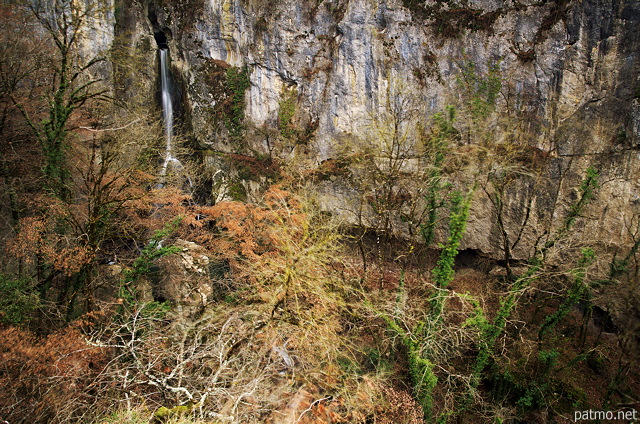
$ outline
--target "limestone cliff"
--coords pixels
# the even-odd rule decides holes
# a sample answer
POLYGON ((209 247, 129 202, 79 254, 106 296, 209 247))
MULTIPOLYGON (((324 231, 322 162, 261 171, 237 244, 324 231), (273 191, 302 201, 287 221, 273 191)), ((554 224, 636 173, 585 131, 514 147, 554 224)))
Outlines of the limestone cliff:
MULTIPOLYGON (((583 233, 608 251, 629 247, 640 209, 640 81, 640 4, 627 0, 567 0, 545 1, 475 0, 471 1, 363 0, 220 0, 154 1, 122 4, 117 25, 122 33, 128 28, 143 45, 150 59, 156 46, 150 42, 152 33, 170 47, 175 77, 181 81, 185 115, 200 149, 236 153, 246 149, 312 168, 372 141, 386 124, 380 117, 397 115, 398 104, 408 99, 412 114, 401 124, 410 134, 418 123, 428 128, 433 115, 449 104, 463 103, 459 78, 470 70, 481 77, 496 72, 502 79, 494 115, 485 122, 495 144, 512 139, 528 148, 523 164, 543 159, 541 177, 534 183, 526 177, 506 188, 503 211, 506 230, 515 239, 525 215, 530 219, 515 256, 526 257, 537 239, 559 221, 574 197, 586 167, 593 166, 601 173, 601 187, 583 233), (222 95, 220 80, 229 67, 246 67, 251 83, 245 95, 243 147, 234 142, 222 122, 220 107, 229 107, 222 95), (287 118, 299 134, 307 134, 302 142, 288 144, 282 132, 282 107, 292 108, 287 118), (276 149, 274 138, 284 140, 276 149)), ((477 190, 464 246, 498 257, 502 249, 495 208, 484 190, 477 190)), ((354 219, 356 188, 337 176, 317 184, 326 207, 354 219)), ((464 154, 464 146, 480 143, 471 137, 458 141, 457 154, 464 154)), ((466 173, 481 181, 487 177, 476 169, 466 173)))

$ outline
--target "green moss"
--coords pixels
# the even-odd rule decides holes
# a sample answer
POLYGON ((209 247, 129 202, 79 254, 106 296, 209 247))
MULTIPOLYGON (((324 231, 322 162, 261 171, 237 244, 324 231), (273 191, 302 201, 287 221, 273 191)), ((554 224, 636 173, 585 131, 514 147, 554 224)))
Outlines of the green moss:
POLYGON ((247 195, 246 191, 244 187, 241 183, 237 182, 236 182, 232 184, 231 184, 228 189, 228 195, 235 201, 241 202, 245 202, 247 199, 247 195))
POLYGON ((428 422, 432 421, 434 403, 433 392, 439 380, 434 372, 434 364, 430 361, 422 356, 419 350, 413 349, 409 353, 409 370, 413 385, 414 395, 416 399, 422 407, 425 420, 428 422))
POLYGON ((153 417, 154 422, 159 423, 163 423, 175 418, 184 417, 192 413, 193 411, 198 405, 190 401, 185 404, 177 406, 172 408, 168 408, 163 406, 157 409, 154 414, 153 417))
POLYGON ((163 406, 162 405, 154 414, 154 418, 158 420, 163 420, 167 418, 171 415, 171 411, 170 409, 163 406))
POLYGON ((230 138, 235 145, 237 151, 241 151, 243 146, 242 139, 246 130, 245 119, 245 110, 246 106, 245 97, 246 90, 250 87, 250 73, 248 67, 234 67, 224 61, 209 59, 204 62, 199 71, 206 83, 208 94, 212 96, 214 106, 205 108, 205 112, 210 116, 210 121, 215 130, 222 129, 215 124, 221 121, 228 132, 230 138))
POLYGON ((242 68, 231 67, 226 70, 226 87, 227 99, 224 117, 225 125, 232 139, 237 141, 243 136, 245 129, 244 121, 246 104, 245 99, 245 92, 250 86, 250 73, 246 66, 242 68))
POLYGON ((96 423, 107 424, 149 424, 149 414, 147 410, 141 407, 142 408, 124 408, 96 421, 96 423))
POLYGON ((293 119, 296 113, 298 92, 295 88, 289 90, 285 90, 282 94, 279 104, 278 121, 278 126, 280 133, 284 138, 289 139, 295 138, 298 132, 298 131, 293 122, 293 119))

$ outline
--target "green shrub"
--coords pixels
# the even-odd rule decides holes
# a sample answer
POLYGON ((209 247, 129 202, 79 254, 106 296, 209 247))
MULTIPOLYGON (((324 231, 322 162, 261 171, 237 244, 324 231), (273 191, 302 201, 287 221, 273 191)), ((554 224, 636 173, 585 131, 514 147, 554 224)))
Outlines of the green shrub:
POLYGON ((298 132, 296 127, 294 126, 293 121, 296 111, 296 105, 298 93, 296 89, 292 89, 284 92, 279 103, 278 120, 278 127, 281 135, 287 139, 291 139, 295 137, 298 132))
POLYGON ((40 299, 38 294, 34 287, 33 283, 30 279, 13 277, 5 274, 0 274, 0 322, 4 324, 13 325, 17 325, 25 323, 28 319, 30 314, 36 310, 40 305, 40 299))
POLYGON ((244 122, 246 101, 245 103, 245 92, 250 86, 249 69, 246 66, 242 68, 234 67, 228 68, 226 72, 226 88, 228 99, 228 106, 225 110, 224 121, 227 129, 232 139, 238 139, 243 135, 245 128, 244 122))
POLYGON ((182 216, 178 216, 159 230, 155 232, 148 244, 143 248, 139 257, 135 259, 130 269, 123 270, 123 280, 119 294, 126 304, 136 303, 136 296, 133 284, 142 277, 150 273, 154 261, 165 256, 181 251, 181 248, 173 245, 163 246, 164 239, 170 237, 176 230, 182 220, 182 216))
POLYGON ((434 123, 431 136, 428 140, 426 148, 432 162, 431 166, 427 173, 427 185, 425 197, 427 204, 427 221, 420 226, 420 231, 425 245, 430 245, 433 240, 435 228, 438 221, 438 211, 445 206, 446 202, 443 192, 447 186, 442 181, 442 175, 446 154, 450 144, 460 135, 454 126, 456 118, 456 109, 452 106, 447 106, 446 112, 441 112, 436 114, 433 119, 434 123))

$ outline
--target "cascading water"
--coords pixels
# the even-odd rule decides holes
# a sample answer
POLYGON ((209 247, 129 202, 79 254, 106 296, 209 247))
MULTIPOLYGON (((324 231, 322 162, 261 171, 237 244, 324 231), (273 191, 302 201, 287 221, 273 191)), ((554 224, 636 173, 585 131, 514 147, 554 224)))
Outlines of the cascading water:
POLYGON ((171 86, 169 74, 169 62, 168 49, 160 49, 160 70, 163 117, 165 129, 166 144, 165 151, 165 157, 160 171, 161 181, 156 185, 161 189, 164 185, 164 178, 166 175, 170 165, 177 170, 181 170, 183 167, 179 160, 173 156, 173 148, 172 144, 173 132, 173 108, 171 96, 171 86))

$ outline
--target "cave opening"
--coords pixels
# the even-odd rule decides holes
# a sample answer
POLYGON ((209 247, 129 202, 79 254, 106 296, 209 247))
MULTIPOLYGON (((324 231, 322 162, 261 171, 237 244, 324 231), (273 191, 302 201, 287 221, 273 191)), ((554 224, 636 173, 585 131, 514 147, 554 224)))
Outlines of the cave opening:
POLYGON ((162 31, 157 31, 155 32, 154 33, 154 37, 155 39, 159 49, 168 49, 168 40, 166 34, 162 31))

